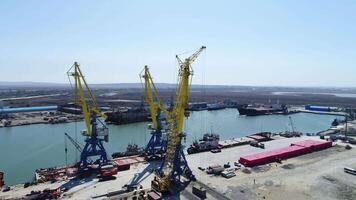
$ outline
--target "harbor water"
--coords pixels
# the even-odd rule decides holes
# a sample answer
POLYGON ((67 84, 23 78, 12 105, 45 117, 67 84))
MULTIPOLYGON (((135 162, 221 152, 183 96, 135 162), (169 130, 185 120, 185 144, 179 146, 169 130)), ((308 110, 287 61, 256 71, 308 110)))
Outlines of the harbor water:
MULTIPOLYGON (((3 128, 0 129, 0 170, 5 171, 5 183, 10 185, 32 181, 34 177, 34 173, 35 169, 57 166, 63 166, 67 163, 73 163, 79 159, 79 155, 69 140, 65 139, 64 132, 68 133, 80 143, 83 144, 84 137, 80 135, 80 131, 84 129, 84 122, 79 122, 75 123, 55 124, 41 124, 3 128), (68 156, 65 155, 65 146, 68 146, 68 156)), ((198 139, 206 132, 214 132, 220 134, 220 139, 227 139, 235 137, 239 137, 262 131, 278 132, 288 130, 290 130, 290 123, 289 116, 285 115, 275 115, 248 117, 239 115, 237 109, 223 109, 225 110, 209 111, 191 112, 190 117, 186 120, 185 129, 187 136, 185 145, 191 144, 193 140, 198 139)), ((114 152, 125 150, 128 143, 135 143, 143 147, 150 137, 150 132, 147 128, 147 123, 135 123, 121 126, 113 125, 109 125, 109 143, 105 143, 109 156, 114 152)), ((305 133, 315 133, 329 128, 331 123, 336 116, 302 113, 291 115, 294 125, 298 131, 305 133)))

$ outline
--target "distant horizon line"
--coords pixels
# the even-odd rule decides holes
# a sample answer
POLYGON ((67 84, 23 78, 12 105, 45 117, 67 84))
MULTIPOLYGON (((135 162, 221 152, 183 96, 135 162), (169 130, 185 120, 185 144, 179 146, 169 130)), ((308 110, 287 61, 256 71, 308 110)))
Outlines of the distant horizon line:
MULTIPOLYGON (((191 84, 194 86, 203 86, 230 87, 264 87, 291 88, 345 88, 356 89, 356 86, 316 86, 318 85, 312 86, 293 86, 273 85, 241 85, 221 84, 191 84)), ((44 82, 38 81, 0 81, 0 86, 13 85, 21 86, 25 86, 27 84, 31 84, 42 85, 46 84, 55 85, 61 85, 63 86, 70 85, 70 83, 52 82, 48 82, 42 81, 44 82)), ((118 83, 87 83, 90 85, 120 85, 129 84, 133 85, 137 84, 141 85, 143 83, 137 82, 122 82, 118 83)), ((176 85, 176 83, 157 82, 156 85, 160 84, 163 85, 163 84, 168 85, 176 85)))

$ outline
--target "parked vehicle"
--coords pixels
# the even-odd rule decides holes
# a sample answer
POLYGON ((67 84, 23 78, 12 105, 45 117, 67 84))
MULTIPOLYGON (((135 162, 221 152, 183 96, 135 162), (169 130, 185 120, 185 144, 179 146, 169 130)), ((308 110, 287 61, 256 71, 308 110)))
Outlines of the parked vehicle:
POLYGON ((235 161, 234 164, 234 166, 238 167, 242 167, 242 165, 237 161, 235 161))
POLYGON ((265 147, 265 145, 264 144, 257 141, 251 141, 250 144, 251 146, 260 148, 264 149, 265 147))
POLYGON ((225 178, 231 178, 237 175, 236 174, 234 171, 230 170, 226 170, 222 172, 221 171, 221 175, 225 178))
POLYGON ((100 177, 104 178, 105 177, 110 177, 116 175, 118 172, 118 168, 116 166, 112 165, 104 165, 106 166, 102 166, 100 172, 100 177))
POLYGON ((221 151, 221 149, 219 148, 217 149, 212 149, 211 152, 214 153, 220 153, 221 151))

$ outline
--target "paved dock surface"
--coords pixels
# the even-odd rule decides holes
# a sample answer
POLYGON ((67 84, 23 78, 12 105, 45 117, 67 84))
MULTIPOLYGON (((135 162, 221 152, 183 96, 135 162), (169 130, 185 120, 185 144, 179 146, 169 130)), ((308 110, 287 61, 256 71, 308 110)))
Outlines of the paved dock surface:
MULTIPOLYGON (((284 161, 280 164, 274 163, 252 168, 247 168, 244 173, 240 170, 236 171, 237 176, 227 179, 220 176, 209 175, 197 168, 200 167, 207 167, 213 164, 223 164, 229 162, 233 167, 233 162, 238 160, 240 156, 243 156, 268 150, 287 146, 294 142, 312 138, 318 140, 318 137, 308 137, 304 136, 299 138, 283 138, 265 142, 265 150, 247 145, 223 149, 221 153, 216 153, 206 152, 186 156, 190 166, 197 178, 199 182, 193 182, 183 191, 172 199, 196 199, 192 192, 192 185, 201 183, 207 190, 208 199, 221 199, 223 195, 227 199, 329 199, 355 199, 356 195, 356 177, 343 172, 343 167, 356 167, 356 147, 351 150, 346 150, 342 145, 325 150, 289 159, 284 161)), ((21 185, 17 186, 8 192, 0 192, 0 199, 20 197, 28 193, 32 190, 42 190, 46 188, 54 189, 64 184, 71 186, 71 189, 63 195, 62 199, 94 199, 105 199, 107 193, 118 191, 126 184, 140 184, 145 188, 149 188, 152 180, 154 176, 152 171, 160 166, 160 162, 153 162, 149 163, 141 163, 133 164, 130 170, 117 173, 116 180, 101 182, 95 177, 89 178, 80 182, 58 182, 53 184, 47 183, 29 187, 24 189, 21 185)))

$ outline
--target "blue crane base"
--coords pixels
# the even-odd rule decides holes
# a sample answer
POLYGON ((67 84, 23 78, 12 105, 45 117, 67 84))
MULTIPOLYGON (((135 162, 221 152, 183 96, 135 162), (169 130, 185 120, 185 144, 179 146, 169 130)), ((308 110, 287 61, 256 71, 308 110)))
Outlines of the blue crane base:
POLYGON ((150 158, 157 157, 162 157, 166 150, 166 143, 162 138, 162 132, 159 130, 153 130, 151 133, 152 135, 145 149, 146 156, 150 158))
MULTIPOLYGON (((187 161, 184 154, 183 149, 181 144, 178 144, 175 154, 173 164, 173 168, 171 178, 171 180, 173 183, 178 185, 181 184, 181 180, 180 179, 182 175, 192 181, 195 181, 196 179, 188 165, 187 161)), ((160 172, 162 176, 163 174, 163 168, 164 162, 163 162, 160 168, 160 172)))
POLYGON ((82 152, 81 153, 80 169, 84 169, 88 167, 88 165, 92 163, 91 157, 95 157, 94 156, 98 157, 99 163, 97 164, 101 165, 104 164, 108 162, 107 154, 103 144, 104 139, 98 137, 94 135, 87 138, 86 138, 85 142, 86 142, 82 152))
POLYGON ((103 144, 103 141, 107 141, 107 136, 101 136, 99 137, 97 133, 98 133, 97 122, 97 117, 95 112, 94 111, 91 115, 91 126, 92 134, 85 139, 85 145, 81 153, 81 158, 79 171, 81 171, 87 168, 90 163, 91 165, 92 161, 91 157, 99 157, 94 162, 98 164, 100 166, 107 163, 108 161, 107 154, 103 144))

